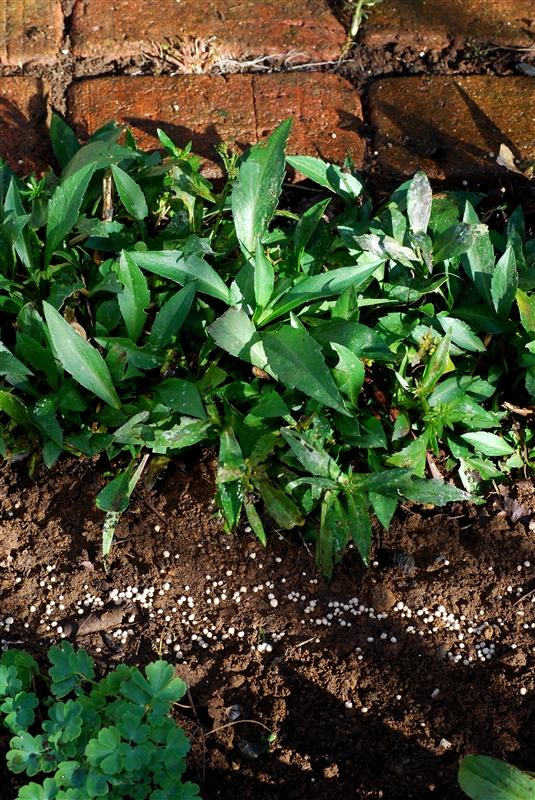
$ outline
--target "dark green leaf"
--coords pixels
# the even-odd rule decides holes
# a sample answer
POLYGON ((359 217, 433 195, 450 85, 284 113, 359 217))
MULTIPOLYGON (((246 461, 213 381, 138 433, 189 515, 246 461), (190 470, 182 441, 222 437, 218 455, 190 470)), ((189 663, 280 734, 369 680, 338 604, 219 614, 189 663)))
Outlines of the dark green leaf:
POLYGON ((264 502, 268 512, 279 525, 284 528, 289 530, 296 526, 304 526, 305 520, 300 511, 288 496, 272 483, 264 473, 259 472, 251 476, 252 483, 264 502))
POLYGON ((129 214, 136 220, 140 222, 148 216, 148 207, 143 192, 136 182, 125 172, 113 163, 111 168, 116 187, 121 200, 129 214))
POLYGON ((244 311, 234 308, 230 308, 220 317, 208 327, 208 331, 217 344, 232 355, 243 359, 263 369, 267 367, 267 359, 264 346, 260 336, 257 332, 254 324, 244 311))
POLYGON ((86 191, 95 168, 95 164, 88 164, 66 179, 58 186, 49 203, 48 218, 46 233, 46 243, 44 261, 45 268, 49 265, 53 253, 62 240, 73 228, 78 218, 81 205, 86 191))
POLYGON ((50 135, 55 155, 62 170, 76 154, 81 147, 72 129, 56 114, 52 113, 50 128, 50 135))
POLYGON ((404 492, 405 496, 411 501, 423 504, 433 504, 438 506, 442 506, 449 502, 455 502, 469 500, 473 499, 472 495, 442 480, 434 479, 425 479, 415 478, 410 486, 404 492))
POLYGON ((514 252, 512 247, 508 247, 497 263, 491 281, 491 293, 494 306, 497 313, 503 317, 508 318, 516 293, 518 286, 518 277, 514 252))
POLYGON ((176 378, 170 378, 157 385, 156 389, 162 403, 173 410, 183 414, 205 420, 206 414, 197 388, 189 381, 176 378))
POLYGON ((256 248, 254 272, 254 287, 256 304, 260 308, 264 308, 268 303, 272 295, 274 286, 274 270, 271 262, 266 255, 260 239, 257 239, 256 248))
POLYGON ((281 433, 306 471, 314 475, 335 480, 339 478, 341 474, 340 466, 331 458, 327 452, 314 444, 303 434, 297 431, 293 431, 288 428, 281 428, 281 433))
POLYGON ((288 326, 282 326, 276 334, 269 333, 264 335, 263 340, 268 365, 283 383, 291 388, 297 388, 304 393, 325 405, 349 416, 349 414, 322 356, 320 345, 303 329, 298 329, 288 326))
POLYGON ((117 271, 118 277, 124 288, 118 297, 119 306, 123 315, 129 338, 135 345, 141 333, 147 316, 145 309, 150 306, 150 294, 145 276, 143 274, 128 252, 122 251, 117 271))
POLYGON ((272 308, 267 310, 261 318, 264 323, 276 318, 301 305, 308 304, 315 300, 335 296, 342 293, 348 286, 353 285, 357 288, 384 263, 384 259, 376 259, 349 267, 342 267, 332 271, 309 277, 295 284, 272 308))
POLYGON ((226 286, 214 269, 201 258, 195 255, 183 256, 182 251, 157 251, 149 252, 133 251, 129 254, 138 266, 149 271, 180 284, 185 285, 191 281, 196 280, 196 287, 198 291, 225 302, 229 303, 229 293, 226 286))
POLYGON ((163 348, 169 344, 172 338, 180 329, 187 316, 192 304, 195 295, 196 287, 196 281, 192 281, 178 291, 172 294, 171 298, 165 303, 155 317, 150 334, 149 343, 158 347, 163 348))
POLYGON ((373 533, 370 519, 363 496, 359 494, 347 494, 346 497, 349 534, 353 540, 365 565, 369 567, 369 557, 373 533))
MULTIPOLYGON (((491 278, 494 268, 494 249, 488 232, 475 240, 470 248, 461 258, 461 262, 466 272, 473 282, 485 302, 491 307, 493 306, 491 294, 491 278)), ((465 205, 464 222, 468 224, 477 224, 479 220, 477 214, 468 200, 465 205)))
POLYGON ((88 389, 110 405, 120 410, 121 404, 113 385, 109 371, 100 353, 81 337, 49 303, 43 302, 44 312, 54 347, 62 366, 83 386, 88 389))
POLYGON ((284 122, 265 140, 248 149, 239 160, 239 172, 237 181, 233 185, 231 200, 235 227, 239 242, 247 257, 252 258, 255 251, 257 242, 266 230, 276 210, 284 176, 285 158, 285 149, 292 123, 291 119, 284 122))

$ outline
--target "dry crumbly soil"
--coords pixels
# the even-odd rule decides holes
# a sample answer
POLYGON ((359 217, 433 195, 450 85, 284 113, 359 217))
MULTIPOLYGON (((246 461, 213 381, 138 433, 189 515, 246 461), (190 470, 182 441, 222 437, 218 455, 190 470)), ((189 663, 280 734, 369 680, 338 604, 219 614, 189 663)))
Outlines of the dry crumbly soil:
MULTIPOLYGON (((13 464, 0 473, 1 526, 0 573, 2 645, 27 649, 44 666, 47 647, 60 640, 58 625, 92 655, 101 674, 121 661, 142 666, 162 655, 190 685, 197 716, 179 707, 176 718, 193 740, 188 777, 202 784, 204 800, 299 798, 333 800, 341 795, 358 798, 461 798, 455 777, 461 757, 467 753, 482 752, 505 758, 523 768, 533 768, 535 632, 534 612, 535 544, 530 522, 535 509, 535 490, 528 480, 511 490, 501 488, 485 505, 419 510, 402 506, 389 532, 376 525, 372 568, 364 569, 355 550, 350 549, 328 585, 316 571, 311 552, 298 535, 271 529, 266 551, 246 528, 229 538, 214 515, 214 455, 207 451, 201 459, 172 463, 154 489, 136 498, 120 523, 106 573, 100 558, 101 513, 94 508, 94 497, 104 483, 101 464, 67 458, 50 471, 40 467, 37 482, 28 478, 25 464, 13 464), (278 736, 269 753, 263 745, 259 721, 278 736), (241 706, 237 724, 229 726, 228 708, 241 706)), ((15 798, 21 777, 2 774, 4 800, 15 798)), ((1 750, 7 751, 9 734, 0 738, 1 750)))

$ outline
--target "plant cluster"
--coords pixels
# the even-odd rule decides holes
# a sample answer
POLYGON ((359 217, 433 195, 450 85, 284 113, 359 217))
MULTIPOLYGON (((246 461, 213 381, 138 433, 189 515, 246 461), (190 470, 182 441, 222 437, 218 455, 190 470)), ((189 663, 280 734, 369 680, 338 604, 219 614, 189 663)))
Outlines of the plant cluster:
POLYGON ((368 564, 372 534, 371 513, 387 528, 399 501, 440 504, 472 498, 486 483, 532 463, 533 428, 509 418, 535 390, 535 240, 526 238, 521 207, 513 211, 502 234, 488 229, 475 212, 482 196, 464 192, 434 194, 424 172, 403 184, 375 213, 349 157, 343 169, 309 156, 284 156, 292 120, 238 158, 221 148, 229 179, 219 194, 199 172, 200 160, 158 132, 165 155, 140 151, 130 131, 109 123, 81 147, 70 128, 55 115, 50 130, 61 173, 23 182, 0 164, 0 454, 7 460, 25 453, 51 467, 63 450, 88 457, 105 454, 111 464, 126 456, 131 463, 98 494, 97 505, 106 512, 103 551, 107 556, 115 527, 143 470, 149 480, 174 456, 202 442, 218 446, 217 499, 227 532, 237 528, 243 509, 260 542, 267 543, 258 498, 277 525, 288 530, 300 525, 316 543, 317 563, 327 577, 351 538, 368 564), (325 195, 300 215, 278 207, 287 164, 314 181, 325 195))
POLYGON ((144 677, 137 668, 121 664, 100 681, 94 681, 93 659, 83 650, 75 651, 70 643, 63 641, 60 647, 52 646, 47 654, 52 665, 47 676, 41 675, 37 664, 29 654, 14 649, 4 652, 0 661, 0 709, 3 723, 13 734, 7 756, 8 768, 15 773, 25 773, 31 778, 41 773, 52 774, 40 784, 32 781, 19 790, 19 800, 90 800, 94 798, 145 800, 191 800, 198 797, 199 786, 190 782, 182 782, 190 743, 184 732, 169 715, 172 705, 185 694, 186 686, 182 680, 174 677, 174 668, 164 660, 147 664, 144 677), (37 733, 36 712, 41 725, 42 733, 37 733), (43 690, 43 683, 48 691, 38 695, 35 689, 43 690))

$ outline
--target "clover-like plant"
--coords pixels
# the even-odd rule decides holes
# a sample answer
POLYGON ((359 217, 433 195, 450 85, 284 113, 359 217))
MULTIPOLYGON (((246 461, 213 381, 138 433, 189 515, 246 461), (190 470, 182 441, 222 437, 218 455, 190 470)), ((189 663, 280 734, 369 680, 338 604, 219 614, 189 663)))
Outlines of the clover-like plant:
POLYGON ((105 797, 109 800, 128 798, 134 800, 188 800, 199 797, 197 784, 182 781, 190 743, 184 732, 170 716, 171 705, 184 695, 187 688, 181 679, 174 677, 173 666, 162 660, 148 664, 144 675, 136 668, 122 664, 100 681, 96 681, 91 657, 83 650, 75 651, 70 643, 63 641, 60 646, 51 646, 48 656, 52 664, 47 679, 39 673, 38 665, 29 654, 14 649, 5 652, 0 660, 0 708, 4 725, 14 734, 7 755, 8 768, 15 773, 25 772, 30 777, 49 772, 43 783, 31 782, 19 789, 19 800, 91 800, 96 797, 105 797), (37 678, 45 679, 51 694, 41 701, 32 689, 37 678), (42 719, 41 732, 37 732, 36 711, 39 707, 42 719))

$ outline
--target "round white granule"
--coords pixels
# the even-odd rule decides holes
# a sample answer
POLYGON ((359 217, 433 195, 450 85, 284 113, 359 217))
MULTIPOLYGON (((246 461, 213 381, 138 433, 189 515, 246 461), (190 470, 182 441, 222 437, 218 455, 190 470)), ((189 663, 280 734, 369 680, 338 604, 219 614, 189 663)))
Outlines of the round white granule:
POLYGON ((278 606, 278 601, 275 599, 271 599, 270 601, 270 605, 274 608, 278 606))
POLYGON ((527 689, 525 687, 521 687, 520 690, 520 695, 524 696, 525 695, 527 694, 527 689))

